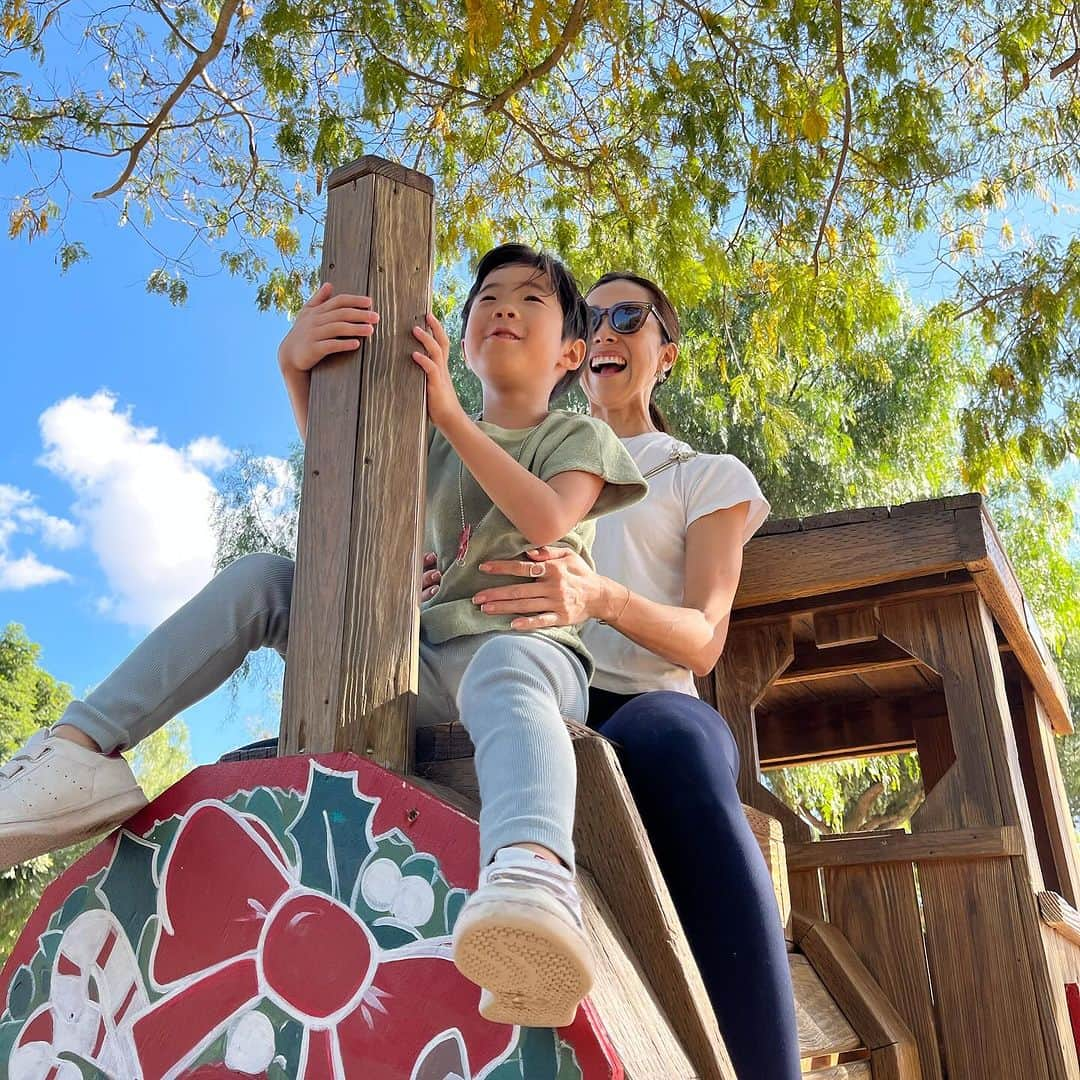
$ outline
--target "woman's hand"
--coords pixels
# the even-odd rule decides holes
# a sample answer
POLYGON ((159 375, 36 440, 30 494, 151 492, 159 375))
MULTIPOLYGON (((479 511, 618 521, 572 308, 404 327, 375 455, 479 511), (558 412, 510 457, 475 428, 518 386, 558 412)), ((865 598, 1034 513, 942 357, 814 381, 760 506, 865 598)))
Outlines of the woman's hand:
POLYGON ((380 317, 373 309, 371 298, 342 293, 334 296, 332 284, 324 283, 303 307, 278 349, 278 360, 283 371, 309 371, 328 355, 358 349, 361 340, 372 335, 380 317))
POLYGON ((420 600, 422 604, 433 597, 438 591, 441 580, 441 574, 437 567, 437 557, 435 553, 430 552, 424 554, 422 562, 422 573, 420 589, 420 600))
POLYGON ((579 555, 567 548, 543 547, 525 553, 527 560, 493 561, 481 564, 479 569, 486 573, 517 576, 529 579, 524 584, 501 586, 482 590, 472 598, 485 614, 508 614, 519 615, 510 624, 513 630, 528 630, 580 624, 606 610, 606 598, 613 583, 595 573, 579 555))
POLYGON ((413 335, 424 349, 412 352, 412 358, 424 371, 427 381, 427 409, 429 418, 436 427, 445 434, 448 426, 467 417, 460 403, 449 372, 449 358, 450 344, 447 334, 433 314, 427 314, 426 319, 426 328, 418 326, 413 328, 413 335))

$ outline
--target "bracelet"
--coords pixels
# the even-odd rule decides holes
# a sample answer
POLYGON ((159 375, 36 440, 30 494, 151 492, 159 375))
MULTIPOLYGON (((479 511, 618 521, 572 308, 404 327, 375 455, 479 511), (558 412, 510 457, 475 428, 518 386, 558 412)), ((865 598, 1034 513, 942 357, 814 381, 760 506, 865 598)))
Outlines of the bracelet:
POLYGON ((629 605, 632 593, 628 586, 623 586, 627 588, 627 596, 622 608, 614 620, 596 620, 602 625, 607 625, 612 626, 621 619, 629 605))

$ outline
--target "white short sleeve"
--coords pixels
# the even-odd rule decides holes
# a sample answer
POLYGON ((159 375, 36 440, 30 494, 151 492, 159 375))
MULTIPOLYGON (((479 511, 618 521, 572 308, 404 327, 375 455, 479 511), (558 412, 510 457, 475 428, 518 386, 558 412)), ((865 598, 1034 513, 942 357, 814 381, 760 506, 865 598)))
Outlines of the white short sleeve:
POLYGON ((682 486, 682 500, 686 515, 686 528, 698 519, 715 511, 748 502, 749 506, 743 537, 743 544, 747 543, 770 513, 770 505, 763 495, 755 478, 747 466, 733 455, 699 454, 680 465, 678 481, 682 486))

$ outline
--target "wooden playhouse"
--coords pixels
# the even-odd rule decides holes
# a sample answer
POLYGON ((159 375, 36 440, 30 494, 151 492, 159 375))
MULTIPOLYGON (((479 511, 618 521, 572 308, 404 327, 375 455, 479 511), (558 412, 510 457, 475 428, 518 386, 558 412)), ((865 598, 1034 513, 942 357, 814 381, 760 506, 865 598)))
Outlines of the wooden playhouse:
MULTIPOLYGON (((417 367, 400 363, 411 327, 430 305, 433 185, 426 177, 369 157, 331 175, 322 275, 341 289, 372 295, 384 317, 382 331, 357 354, 319 365, 314 374, 281 740, 196 770, 74 866, 48 889, 0 977, 0 1076, 18 1080, 240 1080, 454 1080, 736 1080, 694 962, 609 742, 583 729, 573 730, 579 770, 578 846, 586 913, 598 954, 598 985, 571 1028, 553 1031, 489 1025, 476 1015, 476 993, 449 961, 449 930, 477 874, 475 779, 467 736, 456 726, 416 728, 416 569, 420 562, 424 453, 423 382, 417 367)), ((1080 899, 1072 829, 1052 738, 1071 729, 1066 697, 980 498, 964 497, 770 524, 750 543, 728 644, 717 670, 699 686, 729 720, 743 755, 739 790, 773 875, 795 983, 805 1075, 822 1080, 1080 1078, 1070 1008, 1080 1009, 1080 899), (762 771, 781 765, 917 749, 926 793, 908 832, 820 838, 761 783, 762 771)))

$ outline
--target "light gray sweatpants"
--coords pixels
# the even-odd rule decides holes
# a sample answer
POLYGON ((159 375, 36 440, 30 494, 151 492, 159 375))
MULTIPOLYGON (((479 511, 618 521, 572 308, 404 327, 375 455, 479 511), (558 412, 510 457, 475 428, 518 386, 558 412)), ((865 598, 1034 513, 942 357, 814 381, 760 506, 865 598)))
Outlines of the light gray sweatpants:
MULTIPOLYGON (((587 708, 587 680, 581 663, 571 651, 541 635, 495 632, 432 645, 421 640, 418 725, 461 719, 473 740, 482 805, 480 821, 481 857, 485 865, 502 846, 529 841, 549 848, 573 868, 572 831, 576 789, 576 761, 562 717, 584 722, 587 708)), ((219 687, 253 650, 267 645, 286 657, 294 562, 278 555, 258 554, 241 557, 219 573, 201 592, 158 627, 83 701, 72 701, 59 722, 72 725, 93 738, 108 753, 133 746, 177 714, 219 687)))

